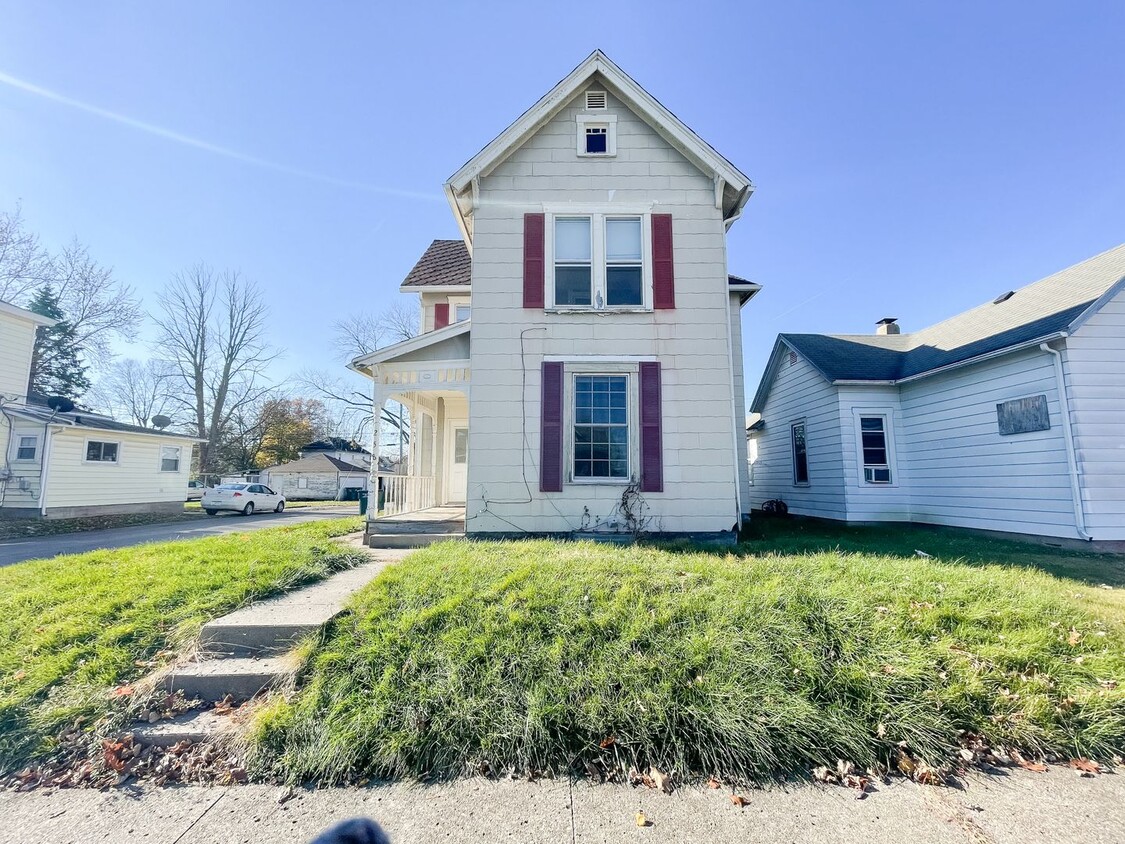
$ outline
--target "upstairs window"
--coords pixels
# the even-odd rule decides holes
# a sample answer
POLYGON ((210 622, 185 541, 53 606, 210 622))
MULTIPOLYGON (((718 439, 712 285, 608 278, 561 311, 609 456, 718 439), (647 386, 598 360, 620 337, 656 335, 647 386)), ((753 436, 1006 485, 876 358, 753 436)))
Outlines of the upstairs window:
POLYGON ((460 304, 455 306, 455 322, 460 322, 470 319, 471 305, 464 304, 460 304))
POLYGON ((616 115, 607 113, 603 108, 596 113, 580 114, 576 116, 577 140, 577 153, 579 157, 616 157, 617 119, 616 115))
POLYGON ((555 304, 559 306, 590 306, 592 302, 592 249, 590 217, 556 217, 554 227, 554 258, 555 304))
POLYGON ((599 214, 586 216, 558 216, 553 219, 553 296, 548 296, 548 307, 563 308, 624 309, 650 307, 651 270, 645 257, 650 249, 645 233, 645 215, 613 216, 599 214))
POLYGON ((860 444, 862 455, 864 482, 870 484, 890 484, 892 480, 890 464, 890 451, 887 437, 886 416, 861 416, 859 421, 860 431, 860 444))
POLYGON ((608 126, 587 125, 585 129, 585 151, 587 155, 600 154, 605 154, 608 150, 608 126))

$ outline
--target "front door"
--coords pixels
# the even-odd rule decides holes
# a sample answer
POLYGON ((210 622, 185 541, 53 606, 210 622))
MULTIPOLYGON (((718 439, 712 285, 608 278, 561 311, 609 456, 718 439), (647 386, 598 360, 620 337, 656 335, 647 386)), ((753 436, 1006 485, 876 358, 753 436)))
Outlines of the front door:
POLYGON ((446 498, 448 503, 462 503, 466 501, 467 481, 468 431, 467 426, 453 426, 450 430, 448 473, 448 480, 446 498))

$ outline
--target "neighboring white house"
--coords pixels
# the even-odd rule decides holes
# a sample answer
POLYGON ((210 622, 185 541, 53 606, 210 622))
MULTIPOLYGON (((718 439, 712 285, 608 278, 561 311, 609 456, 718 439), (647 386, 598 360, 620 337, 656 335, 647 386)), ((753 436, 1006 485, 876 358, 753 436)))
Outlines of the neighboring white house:
POLYGON ((783 499, 791 513, 850 521, 909 521, 1038 535, 1125 541, 1125 244, 941 323, 912 333, 900 333, 895 320, 882 320, 875 336, 780 334, 750 410, 762 414, 749 433, 758 453, 752 468, 752 500, 755 507, 770 499, 783 499))
POLYGON ((697 535, 729 535, 748 511, 740 309, 760 288, 727 273, 726 236, 753 190, 749 179, 674 116, 598 50, 451 177, 444 187, 463 239, 434 241, 400 288, 422 296, 422 336, 356 359, 351 366, 374 381, 376 417, 387 400, 403 402, 411 412, 409 475, 389 486, 387 514, 442 505, 464 507, 467 533, 478 536, 642 531, 697 535))
POLYGON ((0 301, 0 447, 4 456, 0 468, 0 518, 29 517, 57 518, 127 512, 182 512, 187 488, 194 437, 121 424, 103 416, 79 410, 63 412, 28 401, 27 393, 36 328, 55 321, 0 301))
POLYGON ((355 443, 341 438, 331 437, 307 444, 298 450, 298 459, 261 470, 255 479, 291 500, 343 500, 356 495, 347 491, 366 488, 372 463, 370 452, 355 443))

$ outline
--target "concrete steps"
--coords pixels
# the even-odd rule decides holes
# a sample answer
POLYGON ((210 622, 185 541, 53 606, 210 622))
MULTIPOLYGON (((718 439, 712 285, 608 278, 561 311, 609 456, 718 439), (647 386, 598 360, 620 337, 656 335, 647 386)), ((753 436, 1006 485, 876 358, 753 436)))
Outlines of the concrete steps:
MULTIPOLYGON (((196 660, 177 665, 156 678, 158 686, 169 692, 183 691, 185 698, 213 702, 229 697, 232 703, 246 702, 263 691, 293 682, 298 662, 289 652, 303 638, 317 631, 342 612, 351 596, 374 578, 385 566, 402 558, 407 551, 381 550, 368 552, 372 562, 339 573, 315 585, 250 605, 206 624, 201 631, 202 652, 196 660)), ((230 715, 218 715, 210 710, 197 710, 158 723, 138 722, 130 732, 143 744, 170 746, 184 740, 198 742, 214 738, 233 725, 230 715)), ((351 544, 360 548, 358 536, 351 544)))
POLYGON ((463 509, 459 511, 455 508, 440 508, 442 512, 428 511, 405 515, 401 518, 381 519, 369 522, 364 542, 369 548, 390 549, 407 549, 424 547, 434 543, 464 537, 465 531, 463 509), (447 518, 440 517, 447 511, 453 517, 447 518))

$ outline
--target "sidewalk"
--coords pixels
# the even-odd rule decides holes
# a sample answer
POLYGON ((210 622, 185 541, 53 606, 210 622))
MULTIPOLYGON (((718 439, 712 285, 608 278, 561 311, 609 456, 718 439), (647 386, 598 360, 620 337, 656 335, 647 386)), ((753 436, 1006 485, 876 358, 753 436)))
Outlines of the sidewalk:
POLYGON ((1125 777, 1104 774, 1096 778, 1079 778, 1073 770, 1055 767, 1045 775, 1016 770, 1005 776, 972 775, 962 789, 925 787, 899 780, 858 802, 847 788, 800 785, 743 792, 750 804, 740 810, 730 803, 728 792, 695 787, 680 789, 670 796, 643 788, 545 780, 535 783, 477 779, 433 786, 399 784, 353 789, 300 790, 290 799, 278 804, 286 789, 266 786, 190 787, 103 792, 79 790, 0 795, 0 843, 149 842, 153 844, 226 844, 276 842, 303 844, 336 821, 363 814, 380 822, 396 844, 415 842, 646 842, 664 844, 675 842, 801 842, 895 844, 922 842, 992 844, 1075 841, 1096 844, 1125 841, 1125 777), (653 824, 639 829, 634 818, 639 808, 653 824))

